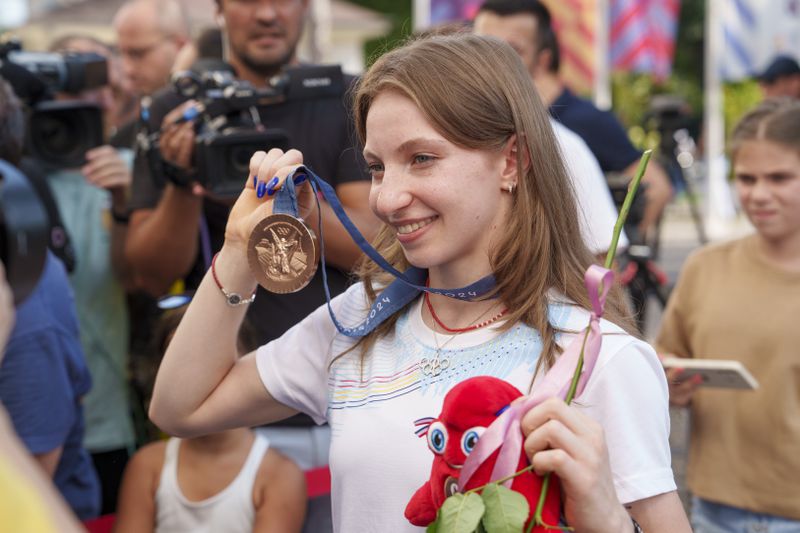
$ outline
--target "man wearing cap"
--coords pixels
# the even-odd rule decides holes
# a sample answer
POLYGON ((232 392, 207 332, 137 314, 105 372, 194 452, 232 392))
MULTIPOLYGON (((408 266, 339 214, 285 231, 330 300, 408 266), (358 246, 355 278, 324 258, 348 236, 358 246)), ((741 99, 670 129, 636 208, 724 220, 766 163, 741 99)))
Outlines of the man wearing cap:
POLYGON ((761 74, 757 77, 765 99, 784 97, 790 97, 796 99, 800 99, 800 66, 795 58, 787 55, 777 55, 769 64, 761 74))

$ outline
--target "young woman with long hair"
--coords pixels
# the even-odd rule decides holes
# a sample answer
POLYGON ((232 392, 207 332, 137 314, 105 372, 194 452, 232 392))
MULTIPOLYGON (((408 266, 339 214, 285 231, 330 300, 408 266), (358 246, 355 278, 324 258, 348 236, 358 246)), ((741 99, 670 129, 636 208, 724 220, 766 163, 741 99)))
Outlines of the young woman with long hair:
MULTIPOLYGON (((385 224, 374 246, 399 271, 411 266, 426 270, 429 287, 455 290, 492 274, 496 283, 486 297, 465 301, 423 291, 359 341, 338 332, 325 305, 279 339, 238 360, 234 355, 235 331, 245 312, 227 305, 211 273, 205 278, 172 342, 158 375, 151 411, 154 421, 171 434, 188 435, 268 422, 302 411, 332 426, 331 460, 334 523, 339 531, 417 531, 403 518, 404 505, 429 475, 432 455, 413 430, 415 420, 439 413, 447 390, 467 378, 480 375, 498 376, 528 394, 561 353, 565 339, 588 324, 590 304, 582 278, 592 259, 581 240, 574 196, 545 111, 513 49, 498 40, 466 34, 423 38, 380 57, 361 80, 355 98, 356 126, 372 176, 370 208, 385 224)), ((666 379, 653 350, 611 321, 627 326, 621 296, 615 289, 608 300, 603 348, 592 378, 575 409, 558 400, 547 401, 530 410, 522 421, 526 450, 538 472, 557 472, 564 490, 565 518, 578 531, 634 531, 631 515, 648 531, 688 531, 670 468, 666 379)), ((256 283, 246 264, 247 243, 254 226, 273 209, 261 183, 281 183, 303 161, 301 152, 273 150, 253 155, 250 177, 229 218, 225 244, 215 264, 216 279, 227 292, 249 295, 256 283)), ((362 321, 392 279, 371 261, 364 261, 360 281, 330 304, 339 322, 350 326, 362 321)), ((299 189, 299 216, 305 216, 315 203, 312 191, 304 184, 299 189)))

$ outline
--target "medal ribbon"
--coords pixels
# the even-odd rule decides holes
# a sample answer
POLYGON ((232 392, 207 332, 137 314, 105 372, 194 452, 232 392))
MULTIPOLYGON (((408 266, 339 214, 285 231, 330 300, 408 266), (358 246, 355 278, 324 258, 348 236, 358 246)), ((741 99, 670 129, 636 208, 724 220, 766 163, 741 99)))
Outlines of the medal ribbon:
POLYGON ((324 242, 321 219, 319 225, 323 281, 329 313, 338 331, 346 336, 356 338, 365 336, 374 330, 377 326, 413 300, 423 291, 439 294, 460 300, 471 301, 489 293, 494 287, 494 277, 489 275, 466 287, 455 289, 442 289, 426 287, 427 270, 414 267, 402 272, 396 269, 371 246, 346 214, 332 187, 307 167, 301 165, 287 177, 281 189, 277 192, 273 209, 273 213, 284 213, 298 218, 298 212, 295 186, 308 179, 315 193, 321 193, 353 240, 365 254, 383 269, 397 278, 384 289, 372 305, 366 318, 362 323, 352 327, 343 326, 337 319, 331 306, 331 298, 327 280, 324 242))
MULTIPOLYGON (((596 364, 602 344, 602 334, 600 328, 600 319, 603 315, 607 294, 612 284, 614 276, 613 272, 597 265, 592 265, 587 270, 584 281, 589 295, 592 307, 589 324, 585 330, 575 336, 562 354, 536 387, 534 392, 524 400, 514 403, 499 416, 481 435, 471 453, 467 456, 459 476, 459 488, 462 492, 479 466, 490 458, 496 450, 500 450, 490 478, 490 482, 509 476, 515 472, 523 446, 521 426, 521 419, 529 410, 551 397, 566 399, 581 352, 583 351, 583 367, 575 393, 576 398, 583 392, 596 364)), ((513 478, 503 483, 510 488, 513 478)))

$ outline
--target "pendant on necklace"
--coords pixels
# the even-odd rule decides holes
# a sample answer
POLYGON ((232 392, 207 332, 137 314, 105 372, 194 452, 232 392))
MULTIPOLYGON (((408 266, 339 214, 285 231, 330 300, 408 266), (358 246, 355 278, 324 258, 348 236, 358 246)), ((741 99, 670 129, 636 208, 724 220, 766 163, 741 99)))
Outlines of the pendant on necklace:
POLYGON ((435 377, 439 375, 450 366, 450 359, 447 357, 440 358, 440 354, 437 350, 435 357, 433 359, 423 358, 420 360, 419 367, 424 375, 435 377))

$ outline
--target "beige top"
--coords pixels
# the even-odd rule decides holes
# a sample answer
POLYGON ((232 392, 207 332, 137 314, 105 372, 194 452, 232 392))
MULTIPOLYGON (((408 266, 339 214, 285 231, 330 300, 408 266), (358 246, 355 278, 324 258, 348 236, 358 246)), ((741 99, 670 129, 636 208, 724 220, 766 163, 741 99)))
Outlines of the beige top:
POLYGON ((755 236, 736 241, 705 247, 688 258, 669 302, 656 343, 659 353, 671 352, 678 356, 740 360, 761 384, 757 391, 740 391, 720 389, 700 389, 693 399, 691 437, 687 477, 690 490, 701 498, 753 511, 800 520, 800 365, 800 274, 783 271, 765 262, 757 252, 755 236))

